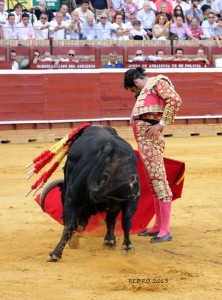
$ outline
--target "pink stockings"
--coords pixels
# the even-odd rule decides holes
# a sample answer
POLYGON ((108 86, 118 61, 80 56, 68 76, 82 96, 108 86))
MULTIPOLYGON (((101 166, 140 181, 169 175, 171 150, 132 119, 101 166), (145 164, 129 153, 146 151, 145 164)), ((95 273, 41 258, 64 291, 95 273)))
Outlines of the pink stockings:
POLYGON ((170 223, 171 211, 172 197, 169 202, 165 202, 156 198, 155 198, 154 202, 155 210, 155 222, 152 228, 149 229, 148 232, 159 232, 157 236, 158 237, 162 237, 169 233, 169 227, 170 223))

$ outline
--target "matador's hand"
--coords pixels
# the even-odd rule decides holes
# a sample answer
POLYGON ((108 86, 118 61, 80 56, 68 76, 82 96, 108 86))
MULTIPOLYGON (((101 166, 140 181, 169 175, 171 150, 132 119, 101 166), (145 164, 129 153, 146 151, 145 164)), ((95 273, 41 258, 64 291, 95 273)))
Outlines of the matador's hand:
POLYGON ((148 138, 152 139, 156 139, 154 138, 157 137, 159 133, 161 133, 163 130, 163 126, 159 124, 155 124, 157 125, 153 125, 148 128, 147 131, 148 138))

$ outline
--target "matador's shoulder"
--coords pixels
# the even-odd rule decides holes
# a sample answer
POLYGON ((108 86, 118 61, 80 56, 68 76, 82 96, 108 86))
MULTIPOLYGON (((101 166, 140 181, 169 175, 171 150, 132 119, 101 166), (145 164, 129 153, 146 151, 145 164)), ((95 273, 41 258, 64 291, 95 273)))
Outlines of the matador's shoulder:
POLYGON ((146 84, 144 88, 149 89, 147 90, 151 90, 158 82, 159 84, 161 80, 162 84, 167 81, 168 82, 170 86, 174 88, 173 84, 172 83, 168 77, 164 75, 160 74, 162 75, 159 75, 154 77, 150 77, 146 84))

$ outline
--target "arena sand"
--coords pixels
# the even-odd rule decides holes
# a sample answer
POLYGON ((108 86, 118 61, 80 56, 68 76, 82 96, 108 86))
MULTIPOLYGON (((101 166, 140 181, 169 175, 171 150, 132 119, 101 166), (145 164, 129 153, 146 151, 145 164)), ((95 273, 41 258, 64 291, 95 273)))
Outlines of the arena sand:
MULTIPOLYGON (((174 238, 172 242, 153 245, 149 242, 150 238, 133 235, 132 240, 136 250, 134 254, 123 255, 120 250, 123 236, 117 236, 118 247, 114 250, 102 249, 103 237, 98 234, 86 234, 80 241, 80 248, 72 249, 67 246, 64 252, 63 259, 57 263, 46 263, 45 258, 54 247, 61 236, 62 226, 41 211, 31 196, 23 197, 35 180, 25 181, 26 172, 24 166, 41 152, 49 147, 52 143, 6 144, 1 144, 1 162, 0 166, 1 198, 0 223, 1 227, 0 266, 0 299, 29 300, 94 299, 124 300, 133 299, 209 299, 214 300, 222 299, 222 190, 222 138, 218 137, 212 137, 170 138, 166 139, 166 149, 165 156, 184 161, 186 165, 186 174, 185 185, 182 199, 176 200, 173 204, 171 228, 174 238)), ((51 179, 62 177, 61 167, 51 179)))

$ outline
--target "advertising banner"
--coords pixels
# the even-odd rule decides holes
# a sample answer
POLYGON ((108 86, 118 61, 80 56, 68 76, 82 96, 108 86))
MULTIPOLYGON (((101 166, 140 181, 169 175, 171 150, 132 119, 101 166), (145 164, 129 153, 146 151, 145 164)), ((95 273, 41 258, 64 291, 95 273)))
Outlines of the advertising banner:
MULTIPOLYGON (((25 8, 30 10, 30 7, 34 6, 38 6, 40 0, 7 0, 5 2, 7 6, 11 10, 13 10, 15 5, 19 3, 22 4, 24 10, 25 8)), ((54 10, 59 10, 60 8, 60 0, 45 0, 46 5, 47 9, 54 10)))

